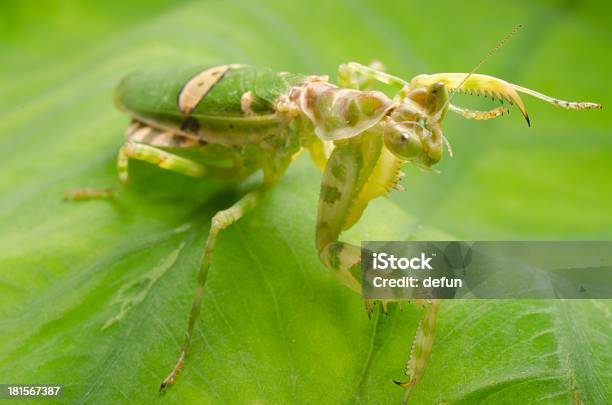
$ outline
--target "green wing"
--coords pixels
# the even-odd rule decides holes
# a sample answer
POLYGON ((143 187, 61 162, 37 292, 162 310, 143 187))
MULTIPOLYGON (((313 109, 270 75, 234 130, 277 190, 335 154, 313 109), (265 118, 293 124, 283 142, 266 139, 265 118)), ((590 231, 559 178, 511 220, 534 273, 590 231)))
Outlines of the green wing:
MULTIPOLYGON (((207 117, 240 117, 245 115, 241 107, 241 98, 243 94, 250 91, 253 99, 251 110, 258 115, 274 114, 274 102, 278 96, 287 92, 292 86, 304 81, 305 75, 275 72, 271 70, 243 65, 229 68, 224 74, 220 75, 198 102, 189 115, 199 119, 207 117)), ((179 126, 185 116, 179 107, 179 96, 188 82, 199 74, 215 66, 194 66, 183 68, 165 68, 133 73, 122 80, 115 92, 115 102, 120 109, 138 117, 172 125, 179 126)))

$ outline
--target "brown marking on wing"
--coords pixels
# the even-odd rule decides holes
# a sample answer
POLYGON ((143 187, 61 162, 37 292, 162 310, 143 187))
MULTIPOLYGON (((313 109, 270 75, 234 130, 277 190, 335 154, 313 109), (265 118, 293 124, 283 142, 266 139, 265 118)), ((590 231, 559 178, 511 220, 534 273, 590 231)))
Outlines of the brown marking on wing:
POLYGON ((185 83, 178 95, 178 107, 184 114, 188 115, 196 108, 199 103, 214 86, 217 83, 222 79, 225 74, 233 65, 222 65, 206 69, 196 75, 185 83))
POLYGON ((254 113, 251 107, 254 100, 253 94, 252 91, 246 91, 241 97, 240 104, 241 102, 241 108, 242 112, 246 115, 254 115, 254 113))

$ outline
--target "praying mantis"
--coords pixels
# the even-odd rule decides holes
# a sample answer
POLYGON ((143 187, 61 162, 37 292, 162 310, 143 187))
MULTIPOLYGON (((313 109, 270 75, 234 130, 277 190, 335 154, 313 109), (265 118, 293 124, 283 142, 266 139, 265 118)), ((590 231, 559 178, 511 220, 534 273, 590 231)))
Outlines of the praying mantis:
MULTIPOLYGON (((322 263, 336 274, 340 282, 360 294, 360 247, 341 241, 340 234, 358 222, 369 202, 388 193, 392 189, 401 189, 402 166, 410 164, 427 170, 441 160, 445 148, 450 152, 450 146, 443 132, 443 123, 449 111, 468 119, 482 120, 496 118, 508 111, 504 106, 482 112, 451 104, 452 95, 459 92, 486 96, 515 105, 529 124, 529 116, 519 93, 526 94, 556 106, 572 110, 602 108, 596 103, 563 101, 491 76, 472 73, 443 73, 418 75, 408 81, 385 72, 380 64, 368 66, 353 62, 340 65, 337 85, 330 83, 327 76, 305 75, 274 71, 238 64, 162 69, 132 74, 121 81, 115 92, 115 104, 132 118, 116 161, 120 183, 127 184, 129 160, 136 159, 188 176, 203 178, 211 177, 240 180, 260 171, 264 173, 262 182, 229 207, 218 212, 213 216, 197 278, 197 285, 184 341, 175 365, 161 383, 160 392, 173 383, 184 366, 200 311, 218 234, 253 209, 279 181, 288 167, 302 151, 307 151, 322 174, 315 239, 315 245, 322 263), (392 95, 370 89, 375 82, 388 86, 392 95)), ((406 369, 407 381, 396 383, 407 390, 405 395, 423 378, 432 349, 440 301, 417 300, 417 304, 426 307, 425 314, 417 329, 406 369)), ((74 200, 112 197, 112 191, 85 189, 67 192, 66 197, 74 200)), ((366 301, 367 312, 372 312, 373 302, 366 301)))

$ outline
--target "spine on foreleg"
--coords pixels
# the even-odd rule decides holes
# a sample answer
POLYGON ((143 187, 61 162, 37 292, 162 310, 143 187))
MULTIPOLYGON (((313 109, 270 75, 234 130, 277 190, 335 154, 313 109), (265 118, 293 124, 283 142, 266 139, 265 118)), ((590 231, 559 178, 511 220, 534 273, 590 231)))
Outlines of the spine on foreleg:
POLYGON ((424 317, 420 322, 415 335, 412 345, 410 355, 405 372, 409 379, 405 382, 393 381, 397 384, 405 388, 411 387, 419 383, 425 372, 432 349, 435 335, 435 328, 439 310, 440 301, 434 300, 429 304, 424 317))

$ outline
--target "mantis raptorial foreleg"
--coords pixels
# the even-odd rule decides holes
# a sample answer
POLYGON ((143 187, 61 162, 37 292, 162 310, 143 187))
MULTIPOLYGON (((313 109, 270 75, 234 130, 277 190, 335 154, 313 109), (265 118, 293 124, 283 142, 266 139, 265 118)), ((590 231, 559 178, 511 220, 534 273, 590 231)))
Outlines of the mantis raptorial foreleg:
POLYGON ((382 138, 371 132, 365 132, 360 137, 360 142, 342 143, 336 146, 327 163, 323 177, 320 194, 317 224, 317 249, 324 264, 336 272, 343 284, 361 293, 359 281, 360 248, 338 241, 339 233, 349 228, 358 220, 369 201, 387 192, 386 183, 392 184, 396 173, 385 159, 395 159, 382 153, 382 138), (381 183, 375 181, 380 177, 381 183))
POLYGON ((484 120, 493 119, 498 117, 504 114, 509 112, 509 110, 503 107, 500 107, 486 111, 482 111, 474 110, 449 104, 449 110, 462 116, 467 119, 484 120))
MULTIPOLYGON (((361 252, 359 247, 338 240, 340 233, 356 223, 370 200, 385 194, 391 188, 396 186, 400 176, 399 168, 403 162, 390 153, 382 144, 380 137, 374 129, 361 135, 359 141, 337 145, 327 164, 322 182, 317 223, 317 247, 322 261, 329 268, 335 271, 341 282, 356 291, 361 292, 359 279, 361 252)), ((439 301, 426 302, 419 299, 418 305, 427 304, 426 312, 418 327, 412 343, 410 353, 405 372, 409 381, 396 383, 405 388, 404 403, 408 400, 412 387, 422 379, 432 350, 439 307, 439 301)), ((401 92, 409 90, 406 82, 378 70, 358 64, 352 63, 340 67, 340 79, 343 86, 361 90, 375 80, 401 88, 401 92)), ((371 312, 372 304, 366 301, 366 308, 371 312)))
MULTIPOLYGON (((334 271, 342 283, 356 292, 361 293, 361 286, 359 281, 360 261, 360 248, 351 244, 338 241, 338 237, 342 230, 349 228, 358 220, 357 216, 349 226, 343 226, 349 215, 354 198, 360 193, 367 179, 374 169, 382 147, 380 140, 370 134, 362 134, 363 142, 356 144, 345 144, 336 147, 326 163, 321 189, 317 225, 317 246, 321 259, 326 266, 334 271), (362 161, 362 166, 358 165, 357 160, 362 161)), ((376 70, 358 64, 350 63, 339 67, 339 82, 343 87, 359 89, 367 86, 366 82, 374 77, 359 77, 360 70, 355 67, 359 66, 372 71, 376 70)), ((370 196, 363 204, 362 211, 370 200, 381 194, 370 196)), ((316 154, 313 160, 317 163, 316 154)))
MULTIPOLYGON (((398 180, 400 160, 383 148, 381 137, 376 132, 368 131, 361 135, 359 140, 348 143, 342 143, 336 146, 326 166, 322 181, 317 222, 317 248, 322 261, 327 267, 334 271, 342 283, 354 290, 361 293, 361 286, 359 282, 361 252, 359 247, 338 240, 341 232, 353 226, 359 219, 369 201, 386 193, 398 180)), ((438 301, 429 303, 426 313, 417 330, 413 343, 406 371, 409 378, 408 382, 398 384, 408 389, 413 386, 423 377, 431 351, 439 305, 438 301)), ((372 306, 367 306, 370 311, 372 306)))

